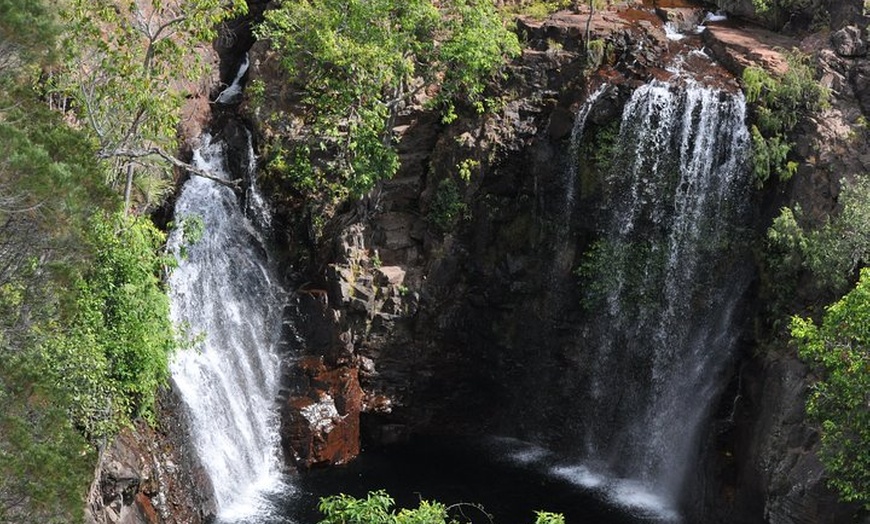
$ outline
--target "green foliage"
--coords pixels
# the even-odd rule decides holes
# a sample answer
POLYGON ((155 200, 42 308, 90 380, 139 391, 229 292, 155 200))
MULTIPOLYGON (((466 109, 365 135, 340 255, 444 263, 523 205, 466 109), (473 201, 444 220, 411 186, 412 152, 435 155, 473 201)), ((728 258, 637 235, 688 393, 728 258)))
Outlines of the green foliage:
POLYGON ((368 494, 365 498, 359 499, 343 494, 335 496, 322 498, 317 509, 325 516, 319 524, 447 524, 447 509, 443 504, 421 500, 418 508, 414 509, 403 508, 397 512, 392 509, 395 503, 393 499, 384 491, 376 491, 368 494))
POLYGON ((158 279, 166 262, 158 251, 165 238, 149 220, 117 214, 109 217, 97 215, 91 220, 85 241, 93 257, 89 266, 74 277, 74 295, 66 309, 70 313, 56 327, 56 333, 43 344, 42 354, 56 386, 73 400, 73 420, 87 435, 98 436, 108 434, 137 415, 152 420, 156 389, 168 379, 168 359, 175 346, 174 332, 170 323, 168 298, 158 279))
MULTIPOLYGON (((62 97, 35 91, 37 75, 82 64, 52 62, 53 37, 60 33, 47 2, 0 1, 0 406, 0 521, 14 523, 65 523, 81 521, 84 498, 93 473, 94 444, 138 412, 147 416, 153 404, 154 385, 163 381, 171 333, 166 296, 156 279, 162 270, 156 247, 163 238, 147 221, 105 214, 119 207, 118 195, 107 187, 97 159, 101 141, 68 125, 68 119, 46 107, 46 100, 55 106, 68 104, 62 97)), ((92 35, 80 35, 84 43, 92 35)))
POLYGON ((586 69, 591 71, 597 69, 602 63, 604 59, 606 50, 606 42, 602 39, 591 39, 587 42, 586 51, 587 55, 586 62, 586 69))
POLYGON ((365 194, 378 180, 392 176, 398 168, 398 158, 393 148, 392 126, 397 113, 425 83, 438 81, 442 89, 435 102, 444 108, 444 115, 455 115, 456 102, 485 109, 484 89, 508 57, 520 52, 516 36, 505 28, 490 1, 458 0, 437 3, 427 0, 400 2, 393 0, 310 0, 281 2, 277 8, 268 11, 257 33, 280 53, 282 65, 301 92, 307 135, 299 137, 291 148, 272 147, 269 165, 272 171, 291 180, 294 186, 307 194, 318 193, 332 200, 365 194))
POLYGON ((536 512, 536 517, 535 524, 565 524, 565 519, 563 515, 555 513, 540 511, 536 512))
POLYGON ((800 274, 806 270, 813 276, 812 283, 804 286, 805 291, 815 293, 833 293, 836 297, 845 291, 858 268, 870 261, 870 178, 858 177, 851 183, 844 183, 839 199, 842 207, 839 213, 816 228, 801 225, 805 220, 799 206, 794 209, 783 208, 767 232, 766 272, 776 277, 769 283, 771 299, 778 306, 774 309, 784 309, 787 301, 793 299, 800 274))
POLYGON ((786 141, 782 135, 776 134, 767 139, 763 136, 757 126, 753 125, 750 130, 753 148, 752 163, 757 187, 762 187, 773 174, 778 175, 779 180, 784 182, 790 179, 796 172, 798 164, 792 161, 788 161, 788 155, 793 145, 786 141))
POLYGON ((581 163, 585 160, 591 160, 592 164, 602 173, 608 172, 615 158, 615 147, 619 134, 621 121, 614 119, 602 125, 590 124, 588 128, 584 133, 584 139, 579 150, 580 157, 576 160, 581 163))
POLYGON ((471 158, 467 158, 460 162, 457 166, 458 172, 460 179, 467 183, 471 181, 472 173, 481 166, 479 161, 471 158))
POLYGON ((638 311, 657 303, 659 297, 650 295, 651 287, 648 283, 658 281, 663 278, 666 265, 666 252, 652 240, 637 240, 632 242, 598 239, 583 254, 582 260, 575 273, 583 283, 583 294, 580 301, 586 311, 593 311, 601 308, 609 295, 620 290, 625 295, 622 301, 638 311))
MULTIPOLYGON (((396 502, 384 490, 369 492, 365 498, 357 498, 343 494, 322 498, 317 509, 325 516, 319 524, 456 524, 463 522, 449 516, 449 511, 463 507, 472 507, 483 512, 480 506, 469 504, 459 504, 448 507, 441 503, 421 500, 416 509, 403 508, 397 511, 393 508, 396 502)), ((564 517, 559 514, 540 511, 536 513, 535 524, 565 524, 564 517)))
POLYGON ((792 27, 791 29, 808 28, 814 30, 819 30, 830 23, 829 3, 819 0, 751 0, 756 13, 778 25, 789 25, 795 22, 802 24, 807 24, 806 27, 792 27))
POLYGON ((459 187, 455 181, 450 178, 445 178, 439 184, 430 205, 428 217, 430 223, 440 231, 444 233, 448 232, 454 229, 458 221, 466 217, 468 213, 468 207, 463 200, 462 194, 459 187))
POLYGON ((85 493, 91 479, 93 454, 83 437, 72 428, 64 406, 63 398, 41 380, 39 366, 18 356, 5 355, 0 361, 0 421, 0 521, 7 523, 32 523, 63 524, 82 521, 85 493))
POLYGON ((195 244, 201 240, 205 229, 205 225, 202 216, 195 214, 180 217, 180 224, 170 223, 169 229, 180 228, 182 233, 182 242, 180 248, 180 255, 182 259, 187 259, 189 247, 195 244))
POLYGON ((574 0, 522 0, 518 2, 506 4, 503 10, 505 14, 514 17, 517 15, 527 16, 540 21, 555 12, 571 8, 574 4, 574 0))
POLYGON ((186 94, 182 86, 200 79, 206 69, 196 50, 211 44, 218 23, 232 14, 246 10, 245 1, 195 0, 183 2, 166 2, 162 0, 136 0, 121 3, 110 0, 70 0, 63 4, 60 16, 66 29, 60 43, 66 54, 61 66, 54 72, 51 83, 56 96, 69 99, 76 115, 99 143, 99 157, 105 160, 107 181, 115 190, 123 187, 127 196, 136 182, 144 205, 150 204, 168 188, 167 179, 170 164, 166 160, 177 148, 176 137, 182 103, 186 94))
POLYGON ((863 268, 858 285, 842 298, 827 308, 819 326, 810 319, 792 318, 791 333, 798 344, 800 355, 820 371, 821 379, 814 384, 807 405, 807 413, 821 428, 821 448, 820 457, 830 477, 829 482, 845 501, 858 502, 870 509, 870 392, 870 268, 863 268))
POLYGON ((33 66, 33 62, 52 51, 52 45, 59 30, 51 10, 47 9, 43 3, 38 1, 0 0, 0 75, 8 74, 28 63, 33 66))
POLYGON ((792 147, 790 137, 800 120, 821 109, 827 104, 828 92, 814 79, 815 71, 807 57, 793 53, 788 55, 788 71, 780 77, 775 77, 760 67, 752 66, 745 69, 742 78, 747 101, 751 104, 755 123, 751 130, 753 142, 753 164, 757 183, 760 187, 774 174, 784 181, 793 176, 798 167, 796 163, 787 161, 792 147))
POLYGON ((502 66, 506 58, 519 55, 521 50, 516 35, 506 30, 496 12, 493 3, 483 0, 453 0, 449 2, 442 2, 443 16, 446 20, 446 27, 441 29, 449 34, 438 47, 437 61, 443 77, 439 99, 443 105, 451 109, 455 100, 473 105, 479 114, 484 111, 484 88, 502 66))

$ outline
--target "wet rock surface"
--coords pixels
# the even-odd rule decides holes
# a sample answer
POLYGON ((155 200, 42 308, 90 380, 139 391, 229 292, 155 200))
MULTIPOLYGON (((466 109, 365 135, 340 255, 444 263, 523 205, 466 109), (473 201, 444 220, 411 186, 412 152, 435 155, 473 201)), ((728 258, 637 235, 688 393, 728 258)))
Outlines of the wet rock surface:
POLYGON ((211 497, 211 484, 187 438, 187 424, 183 408, 173 392, 166 390, 160 394, 157 417, 160 423, 153 428, 140 421, 133 427, 123 429, 102 453, 86 508, 86 522, 96 524, 197 524, 212 521, 217 507, 211 497))

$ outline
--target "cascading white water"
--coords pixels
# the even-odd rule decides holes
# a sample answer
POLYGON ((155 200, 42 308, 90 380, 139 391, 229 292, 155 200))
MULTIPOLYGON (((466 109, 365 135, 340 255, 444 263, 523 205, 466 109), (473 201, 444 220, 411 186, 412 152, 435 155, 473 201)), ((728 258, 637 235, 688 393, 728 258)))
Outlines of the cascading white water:
POLYGON ((568 167, 564 170, 565 176, 565 209, 564 215, 570 217, 573 207, 576 195, 576 182, 578 171, 578 165, 580 148, 586 126, 587 119, 600 98, 608 89, 608 84, 601 84, 596 90, 589 94, 576 113, 569 144, 568 161, 568 167))
MULTIPOLYGON (((280 477, 276 406, 280 369, 277 348, 282 332, 282 318, 285 301, 257 228, 245 214, 239 198, 230 188, 202 177, 192 176, 184 185, 175 207, 176 228, 170 236, 168 246, 179 260, 169 279, 172 320, 186 328, 194 341, 194 348, 180 351, 171 366, 172 378, 189 413, 193 444, 213 485, 220 518, 227 520, 256 511, 256 494, 278 485, 280 477), (201 220, 204 228, 200 239, 186 239, 184 233, 195 220, 201 220)), ((226 145, 206 135, 193 158, 197 167, 227 179, 226 145)))
POLYGON ((574 213, 576 198, 580 151, 587 120, 599 99, 608 89, 608 84, 603 84, 589 94, 576 112, 569 143, 567 159, 567 164, 562 172, 562 194, 556 208, 557 213, 554 226, 553 261, 549 267, 549 279, 552 285, 549 289, 557 289, 556 283, 560 275, 571 270, 575 252, 571 248, 574 243, 571 233, 571 219, 574 213))
POLYGON ((231 104, 239 101, 243 91, 242 80, 249 67, 249 58, 247 53, 242 62, 239 66, 236 76, 231 84, 219 94, 215 100, 215 103, 220 104, 231 104))
POLYGON ((606 181, 606 223, 590 263, 599 269, 593 277, 599 294, 591 333, 583 344, 590 348, 582 404, 582 436, 588 467, 609 477, 624 479, 611 487, 613 497, 668 509, 677 504, 691 462, 695 460, 699 431, 720 388, 719 375, 733 353, 737 336, 733 319, 736 305, 748 281, 739 236, 750 185, 747 163, 748 143, 743 96, 689 83, 682 86, 655 81, 636 90, 624 110, 613 166, 606 181))

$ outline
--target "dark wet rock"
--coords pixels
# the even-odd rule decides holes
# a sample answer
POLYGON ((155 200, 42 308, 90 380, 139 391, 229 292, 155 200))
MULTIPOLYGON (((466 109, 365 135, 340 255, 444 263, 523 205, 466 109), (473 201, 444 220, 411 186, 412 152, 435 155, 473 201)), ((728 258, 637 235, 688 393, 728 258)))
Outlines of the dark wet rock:
POLYGON ((867 46, 862 36, 862 32, 858 27, 850 25, 843 28, 835 32, 831 36, 831 41, 835 51, 840 56, 850 58, 867 56, 867 46))

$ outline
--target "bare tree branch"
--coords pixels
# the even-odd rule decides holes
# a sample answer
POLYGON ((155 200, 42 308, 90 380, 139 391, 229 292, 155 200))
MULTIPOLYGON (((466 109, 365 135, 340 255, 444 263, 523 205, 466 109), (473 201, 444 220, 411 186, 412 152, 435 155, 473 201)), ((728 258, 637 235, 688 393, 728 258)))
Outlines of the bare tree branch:
POLYGON ((227 180, 216 176, 207 170, 202 169, 192 164, 185 162, 157 147, 153 147, 147 149, 131 150, 125 149, 109 151, 100 151, 99 156, 104 159, 117 158, 137 159, 150 156, 158 156, 174 166, 182 169, 193 175, 204 178, 225 186, 235 191, 240 191, 242 180, 240 179, 227 180))

